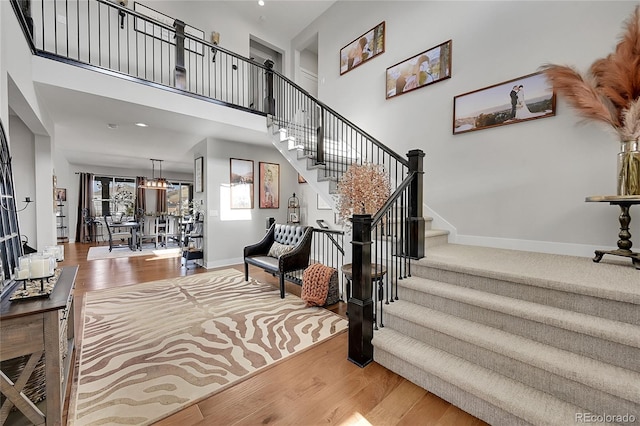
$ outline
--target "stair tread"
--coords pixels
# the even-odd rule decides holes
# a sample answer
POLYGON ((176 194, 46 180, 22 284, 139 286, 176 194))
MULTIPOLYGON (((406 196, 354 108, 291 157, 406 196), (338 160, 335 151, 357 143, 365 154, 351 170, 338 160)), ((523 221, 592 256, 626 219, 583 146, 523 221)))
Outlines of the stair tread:
POLYGON ((612 341, 640 349, 640 326, 585 314, 545 305, 486 292, 433 280, 412 276, 397 282, 399 286, 435 295, 468 304, 565 329, 612 341))
POLYGON ((457 317, 403 300, 398 300, 385 308, 385 314, 399 317, 424 327, 432 329, 483 348, 534 366, 557 375, 632 401, 640 396, 640 373, 632 371, 535 341, 482 324, 457 317))
POLYGON ((575 293, 635 304, 640 306, 640 271, 636 270, 631 263, 615 259, 604 259, 599 263, 593 262, 591 258, 485 247, 455 244, 444 244, 427 250, 425 258, 415 261, 417 265, 517 283, 575 293))
POLYGON ((385 351, 441 379, 470 393, 483 400, 532 424, 567 424, 575 418, 575 414, 584 410, 548 394, 530 387, 443 351, 430 346, 390 329, 385 328, 374 333, 373 343, 374 347, 385 351))

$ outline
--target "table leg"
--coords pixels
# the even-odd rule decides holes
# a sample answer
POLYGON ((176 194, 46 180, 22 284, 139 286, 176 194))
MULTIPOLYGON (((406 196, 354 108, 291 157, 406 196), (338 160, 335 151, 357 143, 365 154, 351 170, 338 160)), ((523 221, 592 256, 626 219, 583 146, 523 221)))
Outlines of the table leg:
POLYGON ((631 251, 633 245, 631 239, 631 234, 629 230, 631 219, 629 212, 630 206, 629 204, 619 204, 621 211, 619 218, 620 226, 620 231, 618 235, 620 239, 617 242, 618 249, 610 251, 600 250, 595 250, 595 256, 593 259, 594 262, 599 262, 605 254, 617 255, 631 258, 632 262, 636 269, 640 269, 640 253, 635 253, 631 251))

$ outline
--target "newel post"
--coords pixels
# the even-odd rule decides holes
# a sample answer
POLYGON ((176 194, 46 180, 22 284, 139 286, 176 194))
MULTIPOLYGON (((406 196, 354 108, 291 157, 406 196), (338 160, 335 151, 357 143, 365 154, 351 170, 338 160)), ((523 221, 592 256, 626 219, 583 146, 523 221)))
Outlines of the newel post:
POLYGON ((373 347, 371 342, 373 335, 373 310, 371 274, 371 235, 372 219, 371 215, 353 215, 352 220, 353 227, 352 232, 352 294, 348 301, 349 336, 348 351, 348 360, 361 367, 365 366, 373 360, 373 347))
POLYGON ((270 115, 275 115, 275 109, 274 86, 274 75, 273 70, 274 62, 269 59, 264 62, 266 68, 265 77, 266 81, 265 88, 266 86, 265 108, 264 112, 270 115))
POLYGON ((174 22, 176 44, 175 42, 175 70, 174 74, 175 78, 175 87, 182 90, 186 89, 186 78, 185 55, 184 49, 185 31, 185 23, 177 18, 174 22))
POLYGON ((409 188, 409 206, 407 228, 407 243, 406 252, 411 258, 418 259, 424 257, 425 235, 425 222, 423 212, 423 160, 425 156, 423 150, 416 149, 408 152, 407 155, 409 162, 409 172, 416 172, 415 176, 409 188))

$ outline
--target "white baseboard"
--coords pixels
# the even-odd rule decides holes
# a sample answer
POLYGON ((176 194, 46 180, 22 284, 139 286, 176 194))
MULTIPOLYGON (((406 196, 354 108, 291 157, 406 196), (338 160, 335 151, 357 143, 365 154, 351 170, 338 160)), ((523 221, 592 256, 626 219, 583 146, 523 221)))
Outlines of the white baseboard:
POLYGON ((244 264, 244 260, 241 256, 240 258, 224 259, 204 262, 204 267, 207 269, 217 268, 231 266, 240 264, 244 264))
POLYGON ((589 245, 565 243, 543 241, 511 239, 506 238, 486 237, 466 235, 456 235, 456 238, 450 238, 451 243, 498 248, 554 254, 582 257, 593 257, 595 249, 604 250, 612 250, 617 247, 598 247, 589 245))

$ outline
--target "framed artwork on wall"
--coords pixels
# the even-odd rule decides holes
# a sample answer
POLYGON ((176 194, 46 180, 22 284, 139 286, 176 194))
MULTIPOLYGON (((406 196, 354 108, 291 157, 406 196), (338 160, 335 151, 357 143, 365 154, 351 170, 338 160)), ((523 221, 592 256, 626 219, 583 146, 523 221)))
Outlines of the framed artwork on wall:
POLYGON ((353 69, 385 51, 385 23, 384 21, 379 24, 344 47, 340 51, 340 73, 341 75, 353 69))
POLYGON ((556 97, 552 87, 545 75, 540 72, 527 75, 453 97, 453 134, 457 134, 505 125, 554 116, 556 112, 556 97))
POLYGON ((307 183, 307 182, 303 176, 299 173, 298 174, 298 183, 300 184, 307 183))
POLYGON ((259 180, 260 184, 259 195, 259 208, 274 209, 279 208, 279 164, 259 162, 259 180))
POLYGON ((67 197, 66 196, 66 189, 64 188, 57 188, 56 191, 56 200, 59 201, 66 201, 67 197))
POLYGON ((254 179, 253 160, 247 160, 231 158, 230 161, 230 209, 252 209, 254 193, 253 189, 254 179))
POLYGON ((451 59, 452 39, 414 56, 390 67, 386 71, 386 98, 388 99, 426 86, 451 77, 451 59))
POLYGON ((194 188, 197 193, 203 192, 203 157, 199 157, 195 159, 194 170, 194 188))

